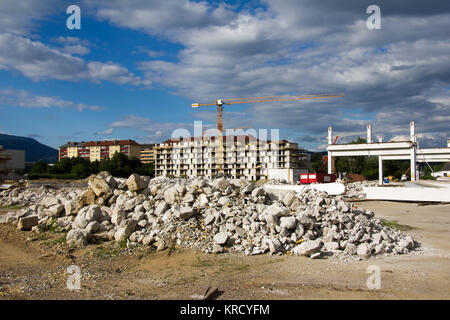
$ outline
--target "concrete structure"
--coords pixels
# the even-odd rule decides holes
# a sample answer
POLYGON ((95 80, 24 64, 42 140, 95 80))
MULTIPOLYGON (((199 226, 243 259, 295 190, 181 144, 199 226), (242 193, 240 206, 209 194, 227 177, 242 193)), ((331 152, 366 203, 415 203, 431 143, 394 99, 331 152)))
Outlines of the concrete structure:
POLYGON ((140 153, 143 147, 133 140, 102 140, 104 141, 75 142, 71 142, 59 147, 59 160, 67 158, 80 157, 91 161, 99 161, 111 158, 116 153, 126 154, 129 157, 133 157, 140 158, 140 153))
POLYGON ((413 201, 415 202, 419 201, 430 202, 450 202, 450 188, 414 187, 416 188, 408 187, 392 187, 388 188, 384 187, 363 187, 363 191, 366 195, 366 199, 377 200, 409 201, 413 201))
MULTIPOLYGON (((247 135, 243 136, 223 136, 222 157, 224 161, 223 168, 223 175, 232 178, 243 178, 251 180, 267 179, 270 169, 300 169, 299 149, 297 144, 285 140, 275 141, 259 141, 255 137, 247 135)), ((203 176, 211 178, 218 174, 218 155, 219 145, 216 137, 205 136, 196 138, 182 139, 170 139, 160 144, 155 147, 156 153, 155 176, 203 176)))
POLYGON ((410 123, 410 141, 382 142, 372 143, 372 129, 370 123, 367 127, 367 143, 359 144, 332 144, 332 128, 328 127, 328 173, 332 173, 332 158, 340 156, 379 156, 379 184, 383 185, 383 161, 388 160, 410 160, 411 181, 415 181, 419 179, 417 167, 417 162, 443 162, 450 161, 450 146, 443 148, 419 149, 417 145, 414 122, 410 123))
POLYGON ((11 170, 7 164, 11 159, 11 156, 8 155, 4 153, 5 151, 5 150, 1 145, 0 148, 0 178, 5 177, 10 171, 11 170))
POLYGON ((300 180, 300 174, 303 173, 307 173, 309 169, 294 169, 288 168, 286 169, 271 168, 267 169, 267 179, 282 180, 284 180, 290 183, 291 182, 296 182, 300 180))
POLYGON ((154 162, 156 158, 156 153, 155 144, 143 144, 141 145, 142 149, 140 152, 140 158, 141 162, 146 164, 149 163, 154 163, 154 162))
POLYGON ((308 185, 274 185, 266 184, 263 186, 265 190, 271 198, 275 197, 279 199, 285 195, 287 191, 293 191, 297 193, 303 192, 304 189, 309 188, 319 191, 325 192, 330 195, 340 195, 345 192, 345 188, 344 184, 340 183, 331 183, 315 184, 316 183, 308 185))
POLYGON ((5 149, 0 145, 0 178, 5 179, 13 179, 17 178, 16 171, 25 171, 25 150, 5 149))

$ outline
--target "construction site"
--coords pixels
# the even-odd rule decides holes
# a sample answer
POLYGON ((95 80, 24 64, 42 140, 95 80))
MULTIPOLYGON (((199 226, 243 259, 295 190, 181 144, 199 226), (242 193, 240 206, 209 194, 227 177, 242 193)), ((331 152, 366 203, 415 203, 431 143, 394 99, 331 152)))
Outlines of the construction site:
MULTIPOLYGON (((298 1, 122 0, 104 1, 0 0, 0 265, 0 300, 7 300, 13 312, 66 315, 49 309, 48 300, 70 300, 63 311, 72 310, 76 300, 97 300, 91 304, 101 317, 127 310, 122 302, 102 307, 100 300, 142 300, 144 309, 169 319, 234 318, 281 319, 282 309, 298 315, 337 315, 343 300, 450 300, 450 36, 450 1, 378 1, 377 5, 362 1, 298 1), (46 300, 43 312, 30 305, 22 308, 10 300, 46 300), (340 300, 332 307, 307 304, 306 300, 340 300)), ((397 312, 416 310, 399 306, 397 312)))
MULTIPOLYGON (((222 134, 222 100, 218 100, 218 135, 169 140, 154 146, 155 178, 133 174, 127 178, 118 178, 105 171, 78 181, 21 181, 0 186, 0 261, 2 266, 0 294, 4 299, 85 299, 328 299, 449 299, 449 271, 450 180, 444 175, 436 180, 420 181, 418 163, 450 162, 450 147, 423 149, 418 147, 414 122, 410 122, 410 141, 373 142, 371 125, 367 126, 366 143, 337 144, 330 126, 328 130, 328 146, 324 164, 328 172, 311 172, 298 144, 283 140, 261 140, 250 135, 226 136, 222 134), (379 181, 350 182, 335 171, 334 158, 351 156, 377 156, 379 160, 379 181), (390 181, 384 176, 383 162, 398 159, 410 161, 410 180, 397 182, 390 181), (79 286, 74 289, 67 285, 67 266, 80 271, 79 286), (374 282, 370 270, 378 272, 374 282)), ((304 96, 284 97, 276 100, 304 99, 304 96)))

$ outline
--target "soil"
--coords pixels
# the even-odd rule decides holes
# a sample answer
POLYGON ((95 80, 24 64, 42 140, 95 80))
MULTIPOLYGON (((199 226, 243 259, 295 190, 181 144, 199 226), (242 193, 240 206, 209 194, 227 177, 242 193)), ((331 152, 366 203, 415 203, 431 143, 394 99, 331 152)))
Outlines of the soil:
POLYGON ((84 248, 74 249, 67 246, 64 240, 65 234, 48 232, 40 234, 18 230, 13 225, 0 225, 0 299, 192 299, 194 295, 201 295, 209 285, 219 287, 218 299, 445 299, 450 299, 450 205, 430 205, 422 206, 412 203, 366 201, 354 203, 358 206, 373 210, 378 218, 384 218, 414 228, 408 231, 421 245, 415 253, 399 256, 384 256, 361 260, 344 261, 336 258, 312 259, 304 257, 268 255, 252 256, 230 253, 215 255, 209 255, 190 249, 176 248, 170 251, 155 251, 143 246, 132 248, 120 248, 118 243, 93 244, 84 248), (71 265, 79 265, 81 272, 81 290, 71 290, 67 289, 68 269, 71 265), (369 290, 366 284, 369 274, 366 269, 372 265, 378 266, 381 271, 381 289, 369 290))

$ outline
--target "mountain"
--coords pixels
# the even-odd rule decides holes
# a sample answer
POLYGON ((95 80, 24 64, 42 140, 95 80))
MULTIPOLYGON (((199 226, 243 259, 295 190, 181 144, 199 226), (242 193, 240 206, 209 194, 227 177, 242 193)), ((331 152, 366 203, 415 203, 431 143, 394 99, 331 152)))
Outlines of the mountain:
POLYGON ((6 149, 10 149, 25 150, 25 162, 35 162, 40 160, 51 163, 58 161, 58 150, 45 145, 32 138, 10 135, 4 134, 0 134, 0 145, 6 149))

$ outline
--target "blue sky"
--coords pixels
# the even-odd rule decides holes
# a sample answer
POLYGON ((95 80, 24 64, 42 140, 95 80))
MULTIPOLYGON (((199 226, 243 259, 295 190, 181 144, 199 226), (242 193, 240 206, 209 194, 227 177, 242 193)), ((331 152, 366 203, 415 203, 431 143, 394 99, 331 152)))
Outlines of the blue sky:
POLYGON ((0 132, 32 137, 54 148, 68 141, 114 139, 134 139, 142 143, 160 142, 170 137, 175 128, 191 129, 194 120, 202 120, 207 127, 215 125, 215 107, 194 109, 189 106, 194 102, 210 102, 218 98, 224 98, 336 92, 345 92, 344 98, 315 101, 252 104, 225 107, 224 128, 247 126, 254 128, 280 129, 281 136, 311 150, 323 150, 329 125, 344 143, 364 134, 366 125, 371 122, 375 136, 382 135, 387 139, 400 140, 407 138, 410 121, 415 121, 421 146, 444 146, 450 135, 450 67, 449 6, 441 1, 430 1, 425 5, 420 1, 380 1, 382 29, 370 31, 366 25, 368 1, 308 1, 238 1, 216 2, 177 0, 158 1, 122 0, 79 1, 69 2, 57 0, 5 0, 0 3, 0 132), (68 4, 78 4, 81 9, 81 30, 69 30, 66 26, 68 4))

